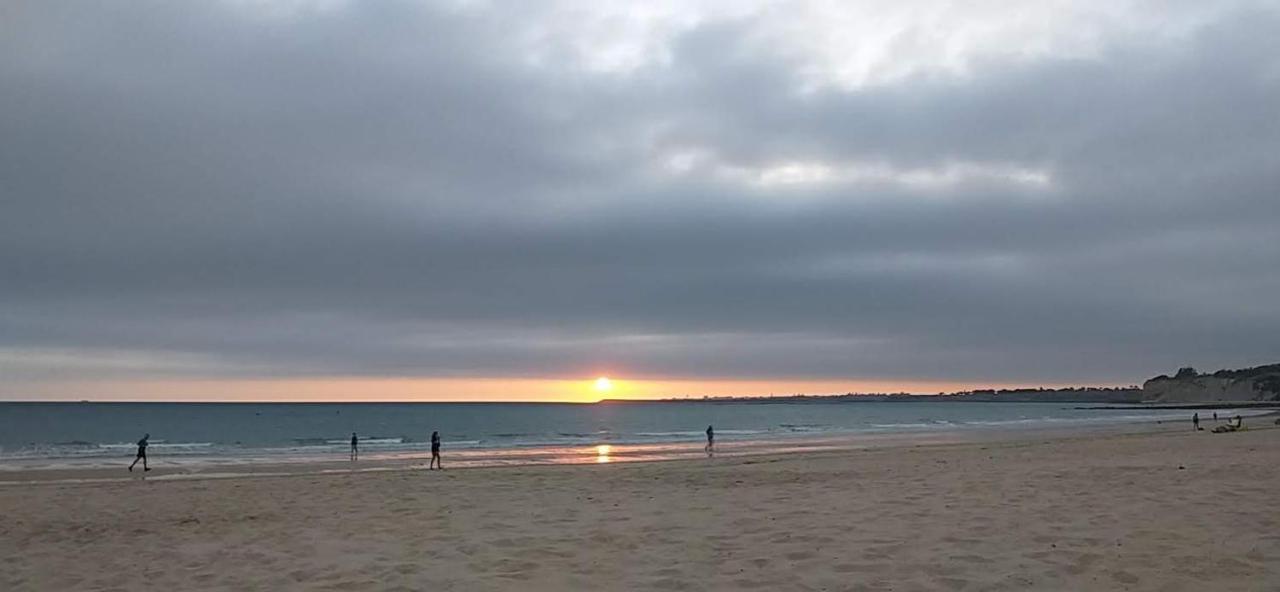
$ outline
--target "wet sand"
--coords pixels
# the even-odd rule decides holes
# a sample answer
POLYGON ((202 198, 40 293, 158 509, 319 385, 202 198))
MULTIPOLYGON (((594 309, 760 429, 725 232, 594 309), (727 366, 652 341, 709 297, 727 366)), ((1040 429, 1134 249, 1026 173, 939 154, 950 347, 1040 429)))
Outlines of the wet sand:
POLYGON ((0 590, 504 590, 634 589, 657 590, 1280 590, 1280 514, 1273 506, 1280 479, 1280 429, 1262 428, 1222 435, 1165 426, 1139 433, 1029 434, 1006 440, 645 463, 309 474, 218 479, 144 480, 103 483, 36 482, 0 484, 0 590))

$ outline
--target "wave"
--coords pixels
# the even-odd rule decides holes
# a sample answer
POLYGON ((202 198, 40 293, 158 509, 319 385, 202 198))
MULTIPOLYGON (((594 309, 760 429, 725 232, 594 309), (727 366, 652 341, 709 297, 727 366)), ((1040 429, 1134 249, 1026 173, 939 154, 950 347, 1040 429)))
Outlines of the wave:
MULTIPOLYGON (((0 448, 0 457, 13 459, 36 458, 82 458, 105 457, 126 457, 132 455, 137 448, 137 443, 94 443, 77 440, 51 444, 36 444, 18 447, 8 447, 0 448)), ((221 447, 211 442, 175 442, 153 441, 148 444, 148 450, 170 456, 183 456, 208 455, 221 447)))
POLYGON ((480 440, 458 440, 454 441, 442 441, 442 447, 450 447, 465 448, 478 447, 483 442, 480 440))
POLYGON ((819 424, 779 424, 779 427, 785 431, 792 432, 807 433, 824 432, 829 431, 833 428, 827 425, 819 424))
MULTIPOLYGON (((380 445, 401 444, 407 441, 405 437, 386 437, 373 436, 365 438, 359 438, 358 441, 361 446, 370 445, 380 445)), ((326 439, 325 443, 331 445, 350 445, 350 438, 343 439, 326 439)))
POLYGON ((925 428, 937 428, 946 427, 943 425, 930 422, 909 422, 907 423, 886 423, 871 424, 871 428, 884 429, 902 429, 925 428))
MULTIPOLYGON (((1140 409, 1130 411, 1080 408, 1058 404, 983 404, 979 405, 871 403, 825 407, 818 412, 811 406, 798 406, 781 415, 761 415, 759 406, 718 408, 714 421, 717 435, 732 444, 769 439, 800 439, 859 433, 873 435, 897 432, 937 433, 944 430, 1029 429, 1162 421, 1190 421, 1191 410, 1140 409)), ((639 406, 607 416, 581 416, 579 407, 564 416, 500 418, 504 423, 439 421, 452 429, 451 438, 443 442, 446 449, 483 451, 501 449, 533 454, 536 447, 581 448, 595 444, 656 446, 700 442, 705 436, 701 418, 651 413, 652 407, 639 406)), ((188 441, 153 438, 149 444, 156 457, 182 463, 272 462, 289 458, 330 459, 345 455, 350 439, 343 425, 311 422, 312 407, 298 408, 299 418, 268 426, 248 423, 207 424, 195 408, 175 406, 175 421, 164 423, 170 434, 187 434, 188 441), (186 431, 177 427, 179 419, 195 426, 186 431), (204 434, 227 435, 227 441, 205 438, 204 434)), ((110 464, 131 456, 136 449, 135 441, 115 441, 116 435, 132 433, 132 428, 108 431, 105 439, 99 433, 103 423, 98 418, 82 432, 70 421, 24 433, 25 423, 7 418, 9 428, 0 435, 14 440, 0 445, 0 465, 30 465, 41 459, 63 459, 76 464, 110 464)), ((428 449, 426 434, 414 428, 422 422, 407 423, 381 419, 361 425, 377 425, 381 434, 372 433, 360 439, 361 449, 380 457, 412 456, 428 449)), ((1219 417, 1248 416, 1269 412, 1263 409, 1218 409, 1219 417)), ((1208 412, 1201 412, 1202 421, 1210 421, 1208 412)), ((232 423, 234 418, 213 419, 232 423)))

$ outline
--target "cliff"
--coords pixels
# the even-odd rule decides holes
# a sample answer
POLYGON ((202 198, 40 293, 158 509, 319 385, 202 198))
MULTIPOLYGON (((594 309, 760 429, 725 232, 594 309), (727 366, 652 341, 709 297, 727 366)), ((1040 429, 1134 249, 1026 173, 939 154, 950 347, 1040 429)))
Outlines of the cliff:
POLYGON ((657 399, 647 400, 604 399, 598 402, 604 404, 627 403, 684 403, 783 404, 941 401, 948 402, 1038 402, 1111 404, 1140 403, 1143 399, 1142 390, 1135 386, 1121 388, 1107 387, 1085 387, 1050 389, 1043 388, 993 389, 923 395, 916 395, 904 393, 882 394, 849 393, 841 395, 808 395, 802 394, 778 396, 731 396, 657 399))
POLYGON ((1140 403, 1143 399, 1143 393, 1138 387, 1110 388, 1079 387, 1057 389, 1035 388, 987 390, 978 390, 939 396, 941 400, 980 402, 1050 402, 1073 403, 1117 404, 1140 403))
POLYGON ((1180 369, 1174 377, 1162 375, 1146 381, 1142 387, 1144 400, 1154 402, 1203 402, 1226 401, 1280 401, 1280 363, 1237 370, 1222 370, 1209 374, 1202 374, 1189 367, 1180 369))

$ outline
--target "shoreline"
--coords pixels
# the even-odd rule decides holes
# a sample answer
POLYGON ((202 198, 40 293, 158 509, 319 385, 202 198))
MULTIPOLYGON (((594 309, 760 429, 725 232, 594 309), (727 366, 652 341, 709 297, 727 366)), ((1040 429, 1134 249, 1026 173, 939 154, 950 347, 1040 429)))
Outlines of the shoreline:
MULTIPOLYGON (((362 463, 404 465, 429 458, 425 426, 444 426, 444 451, 455 466, 627 461, 700 456, 705 425, 715 424, 721 449, 808 446, 809 442, 983 437, 980 432, 1076 429, 1190 419, 1190 411, 1158 408, 1079 410, 1058 403, 966 405, 912 404, 871 404, 857 409, 840 403, 822 406, 792 405, 761 412, 754 404, 699 412, 660 406, 641 411, 576 406, 538 413, 528 422, 518 408, 502 405, 460 411, 457 405, 410 407, 357 406, 353 409, 312 409, 307 406, 260 406, 243 410, 222 407, 204 414, 184 405, 157 404, 145 412, 94 407, 45 410, 31 409, 7 416, 0 438, 0 481, 13 479, 12 472, 113 469, 132 461, 135 444, 123 435, 159 431, 151 441, 151 466, 163 472, 263 471, 275 465, 344 465, 349 451, 347 434, 360 429, 362 463), (612 454, 598 454, 600 447, 612 448, 612 454)), ((1242 408, 1227 412, 1253 416, 1268 410, 1242 408)))
POLYGON ((1242 401, 1244 402, 1166 403, 1155 403, 1139 405, 1123 405, 1089 406, 1075 407, 1075 409, 1088 410, 1207 410, 1232 409, 1268 409, 1273 410, 1260 415, 1280 415, 1280 402, 1272 401, 1242 401))
POLYGON ((1268 510, 1280 482, 1280 428, 1269 424, 1226 435, 1158 425, 1051 434, 1041 431, 1001 440, 904 445, 666 462, 476 468, 438 472, 399 470, 272 475, 255 478, 163 480, 78 484, 49 481, 0 487, 0 501, 10 519, 0 522, 0 587, 16 591, 61 589, 202 590, 252 589, 365 591, 426 589, 546 591, 576 589, 700 590, 1009 590, 1252 591, 1280 586, 1280 518, 1268 510))
MULTIPOLYGON (((753 457, 768 457, 986 443, 996 444, 1029 440, 1062 440, 1185 431, 1182 422, 1154 421, 1058 426, 980 428, 880 433, 854 433, 723 441, 718 442, 714 458, 731 460, 753 457)), ((41 467, 6 466, 0 469, 0 488, 40 484, 97 484, 142 481, 179 481, 336 474, 359 474, 425 470, 429 455, 418 452, 401 453, 373 453, 359 461, 319 458, 279 462, 248 460, 236 462, 200 462, 205 459, 186 457, 181 465, 167 465, 163 457, 150 459, 162 462, 149 472, 123 470, 132 459, 120 457, 118 466, 73 467, 69 466, 41 467)), ((445 450, 444 456, 450 470, 507 469, 549 466, 707 461, 701 443, 679 441, 650 444, 604 444, 580 446, 534 446, 507 448, 445 450)))

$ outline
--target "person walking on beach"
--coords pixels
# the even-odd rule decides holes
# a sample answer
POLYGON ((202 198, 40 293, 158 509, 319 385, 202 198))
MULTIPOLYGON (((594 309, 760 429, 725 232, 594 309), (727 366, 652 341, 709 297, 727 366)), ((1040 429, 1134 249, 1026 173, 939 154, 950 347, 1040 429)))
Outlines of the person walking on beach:
POLYGON ((1193 427, 1195 431, 1200 431, 1198 411, 1193 414, 1193 427))
POLYGON ((431 438, 431 459, 429 463, 429 470, 431 470, 433 466, 442 471, 442 465, 440 453, 440 437, 438 431, 433 431, 431 438))
POLYGON ((128 469, 131 472, 140 459, 144 466, 144 472, 145 472, 150 470, 147 464, 146 450, 148 446, 149 433, 137 442, 137 451, 135 459, 128 469))
POLYGON ((354 461, 358 460, 358 440, 356 432, 353 432, 351 437, 350 444, 350 460, 354 461))
POLYGON ((714 431, 712 426, 709 424, 706 430, 707 443, 705 447, 705 450, 708 456, 712 455, 714 451, 714 431))

